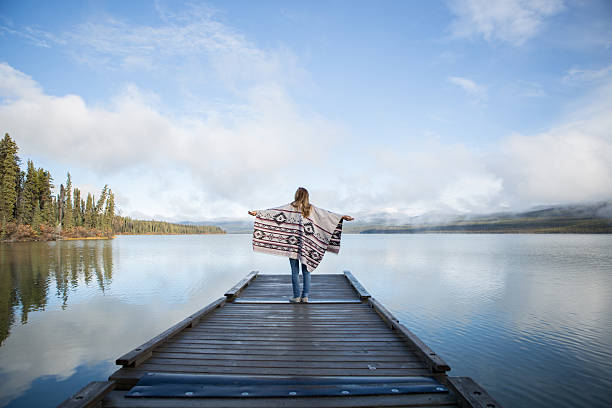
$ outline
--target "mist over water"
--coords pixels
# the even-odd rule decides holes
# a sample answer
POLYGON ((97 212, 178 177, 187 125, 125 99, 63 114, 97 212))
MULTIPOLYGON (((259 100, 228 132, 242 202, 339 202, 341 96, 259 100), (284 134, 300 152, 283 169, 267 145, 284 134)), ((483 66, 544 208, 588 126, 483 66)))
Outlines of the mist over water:
MULTIPOLYGON (((328 253, 315 273, 339 273, 348 268, 370 292, 451 365, 451 375, 470 376, 486 388, 505 407, 604 407, 612 382, 612 238, 606 235, 345 235, 339 257, 328 253)), ((109 241, 72 241, 52 243, 0 244, 0 406, 55 406, 91 380, 105 380, 116 368, 113 360, 217 298, 252 269, 267 273, 290 273, 287 259, 252 252, 249 235, 215 235, 207 236, 125 236, 109 241)))

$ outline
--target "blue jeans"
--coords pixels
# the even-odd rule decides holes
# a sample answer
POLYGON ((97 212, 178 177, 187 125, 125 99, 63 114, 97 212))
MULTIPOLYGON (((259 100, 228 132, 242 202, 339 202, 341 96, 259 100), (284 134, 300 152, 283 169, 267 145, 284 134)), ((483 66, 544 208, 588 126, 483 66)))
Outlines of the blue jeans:
POLYGON ((306 265, 302 264, 303 285, 303 289, 300 296, 299 270, 299 261, 296 259, 289 258, 290 263, 292 275, 293 298, 302 297, 308 297, 310 289, 310 282, 311 280, 310 273, 307 269, 306 265))

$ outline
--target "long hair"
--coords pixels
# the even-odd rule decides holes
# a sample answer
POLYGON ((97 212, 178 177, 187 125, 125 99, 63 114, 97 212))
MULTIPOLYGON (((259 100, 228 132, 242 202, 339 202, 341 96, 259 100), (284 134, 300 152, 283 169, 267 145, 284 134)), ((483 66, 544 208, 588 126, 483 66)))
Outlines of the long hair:
POLYGON ((308 217, 310 215, 311 207, 309 200, 309 194, 307 190, 303 187, 299 187, 296 192, 294 198, 294 200, 291 205, 300 211, 304 217, 308 217))

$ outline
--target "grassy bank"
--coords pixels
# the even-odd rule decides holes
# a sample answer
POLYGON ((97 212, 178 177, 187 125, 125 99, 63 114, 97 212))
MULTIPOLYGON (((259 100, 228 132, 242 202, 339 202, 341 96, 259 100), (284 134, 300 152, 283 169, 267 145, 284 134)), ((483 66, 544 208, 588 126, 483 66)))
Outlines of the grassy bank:
POLYGON ((113 237, 112 231, 104 231, 94 228, 76 227, 60 229, 57 227, 46 224, 41 224, 35 227, 28 224, 20 224, 13 222, 3 223, 0 227, 0 242, 20 242, 43 241, 68 240, 89 239, 108 239, 113 237))

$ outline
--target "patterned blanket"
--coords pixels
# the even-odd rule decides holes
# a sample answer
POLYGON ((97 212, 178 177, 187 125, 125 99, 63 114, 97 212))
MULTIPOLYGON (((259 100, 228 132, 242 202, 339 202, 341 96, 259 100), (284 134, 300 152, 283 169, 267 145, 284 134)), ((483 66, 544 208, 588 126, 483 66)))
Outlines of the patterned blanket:
POLYGON ((253 247, 254 251, 283 256, 299 260, 306 265, 308 271, 314 270, 321 261, 326 251, 334 253, 339 253, 342 228, 342 215, 337 214, 318 208, 311 204, 311 211, 309 217, 305 217, 290 204, 270 209, 257 211, 254 227, 253 238, 253 247))

